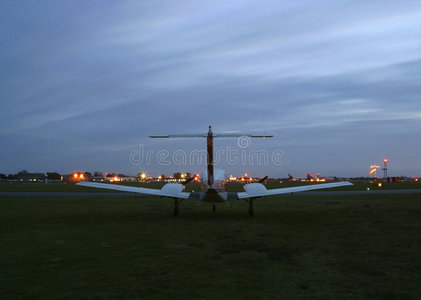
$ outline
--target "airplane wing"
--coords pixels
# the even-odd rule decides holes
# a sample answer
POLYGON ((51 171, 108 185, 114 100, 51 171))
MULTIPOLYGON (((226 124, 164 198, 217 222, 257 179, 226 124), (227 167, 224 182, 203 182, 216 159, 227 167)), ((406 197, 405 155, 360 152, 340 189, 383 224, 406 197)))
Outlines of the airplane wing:
POLYGON ((112 184, 108 184, 82 181, 82 182, 77 183, 77 185, 89 187, 98 188, 108 189, 122 191, 135 193, 143 195, 158 196, 163 196, 167 197, 185 199, 189 198, 191 193, 183 192, 184 187, 182 184, 170 183, 165 184, 161 189, 156 189, 136 187, 120 185, 112 184))
POLYGON ((293 187, 282 188, 276 189, 267 189, 263 184, 259 183, 254 183, 246 184, 244 187, 246 191, 237 193, 238 199, 249 198, 260 197, 264 196, 277 195, 298 192, 320 189, 330 188, 353 185, 352 183, 345 181, 341 181, 343 182, 339 182, 320 184, 308 185, 293 187))
MULTIPOLYGON (((244 136, 252 138, 269 138, 274 137, 274 133, 270 133, 264 132, 266 133, 213 133, 212 137, 215 138, 223 137, 223 138, 244 137, 244 136)), ((204 133, 202 134, 198 133, 194 133, 192 134, 180 134, 158 135, 149 135, 150 138, 185 138, 208 137, 208 133, 204 133)))

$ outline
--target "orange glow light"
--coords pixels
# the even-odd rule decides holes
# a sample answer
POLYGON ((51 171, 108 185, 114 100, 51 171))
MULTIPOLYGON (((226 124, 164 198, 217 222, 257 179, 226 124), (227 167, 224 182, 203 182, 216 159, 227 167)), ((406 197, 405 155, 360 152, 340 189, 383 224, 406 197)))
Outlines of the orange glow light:
POLYGON ((383 162, 384 161, 386 164, 388 162, 388 158, 384 158, 383 162))
POLYGON ((372 169, 369 173, 369 175, 371 175, 376 172, 377 169, 372 169))
POLYGON ((77 173, 74 173, 73 177, 74 176, 76 179, 78 177, 77 173))
POLYGON ((383 185, 380 181, 378 184, 378 187, 382 187, 383 185))
POLYGON ((80 174, 79 178, 80 177, 82 180, 84 178, 84 174, 80 174))

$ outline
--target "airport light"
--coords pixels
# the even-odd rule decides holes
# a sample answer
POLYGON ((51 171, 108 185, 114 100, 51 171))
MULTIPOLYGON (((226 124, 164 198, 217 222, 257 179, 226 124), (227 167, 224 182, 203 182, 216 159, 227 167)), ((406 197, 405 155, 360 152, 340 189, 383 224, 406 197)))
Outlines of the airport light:
POLYGON ((385 158, 383 159, 384 165, 383 169, 384 173, 384 179, 387 180, 387 168, 388 158, 385 158))
POLYGON ((76 174, 75 172, 73 176, 75 177, 73 178, 75 178, 79 177, 78 176, 77 172, 76 174))
POLYGON ((381 167, 380 166, 375 164, 371 165, 370 166, 371 170, 372 169, 369 173, 369 175, 372 175, 374 172, 375 182, 377 179, 377 169, 381 167))
POLYGON ((84 179, 84 174, 81 173, 79 177, 81 178, 79 179, 84 179))

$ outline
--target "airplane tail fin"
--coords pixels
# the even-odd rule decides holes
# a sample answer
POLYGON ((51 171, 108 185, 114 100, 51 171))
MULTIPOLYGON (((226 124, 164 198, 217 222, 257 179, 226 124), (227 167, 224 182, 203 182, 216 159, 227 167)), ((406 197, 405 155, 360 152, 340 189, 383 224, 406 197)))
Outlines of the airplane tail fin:
POLYGON ((214 181, 213 154, 213 138, 233 138, 237 137, 237 138, 241 137, 260 138, 270 138, 275 135, 272 133, 263 133, 259 134, 247 133, 213 133, 211 126, 210 125, 207 133, 191 134, 180 134, 158 135, 149 135, 150 138, 207 138, 207 159, 208 181, 208 186, 212 186, 214 181))

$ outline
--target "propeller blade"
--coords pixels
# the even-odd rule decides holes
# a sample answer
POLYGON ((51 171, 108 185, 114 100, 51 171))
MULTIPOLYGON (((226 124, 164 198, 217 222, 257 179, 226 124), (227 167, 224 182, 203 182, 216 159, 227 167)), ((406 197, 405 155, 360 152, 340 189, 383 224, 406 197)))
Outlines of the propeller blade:
POLYGON ((184 186, 191 182, 193 179, 194 181, 194 176, 186 180, 182 183, 184 186))
POLYGON ((266 176, 262 178, 257 182, 259 183, 263 183, 268 177, 269 176, 266 176))

